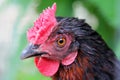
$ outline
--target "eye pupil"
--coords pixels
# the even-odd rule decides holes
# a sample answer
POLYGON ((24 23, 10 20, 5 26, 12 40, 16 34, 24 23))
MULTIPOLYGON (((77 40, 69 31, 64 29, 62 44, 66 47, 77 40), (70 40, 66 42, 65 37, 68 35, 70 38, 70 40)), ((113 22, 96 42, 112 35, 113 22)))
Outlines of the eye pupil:
POLYGON ((59 41, 60 45, 61 44, 64 42, 61 38, 59 41))

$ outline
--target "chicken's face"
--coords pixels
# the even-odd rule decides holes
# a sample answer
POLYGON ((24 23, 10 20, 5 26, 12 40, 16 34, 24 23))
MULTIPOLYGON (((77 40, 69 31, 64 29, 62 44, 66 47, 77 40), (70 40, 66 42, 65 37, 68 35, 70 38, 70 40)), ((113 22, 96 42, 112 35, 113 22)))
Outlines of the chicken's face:
POLYGON ((72 39, 71 36, 69 36, 65 34, 56 34, 54 37, 52 36, 45 41, 46 42, 42 44, 35 50, 39 51, 37 52, 37 56, 36 55, 36 53, 33 53, 33 57, 34 56, 36 56, 35 58, 35 63, 41 73, 46 76, 50 76, 54 75, 57 71, 59 67, 60 64, 64 65, 68 65, 72 64, 72 63, 74 60, 77 54, 77 52, 76 51, 70 52, 69 51, 70 48, 69 47, 71 43, 72 39))
MULTIPOLYGON (((62 30, 63 26, 59 25, 61 24, 61 22, 59 23, 56 19, 54 15, 53 14, 55 13, 51 13, 51 15, 47 15, 44 13, 42 14, 41 14, 43 18, 41 18, 38 20, 36 22, 33 28, 30 29, 27 34, 29 42, 30 42, 29 46, 24 50, 22 55, 21 58, 23 59, 31 57, 35 57, 35 63, 38 69, 43 75, 48 76, 53 76, 58 70, 60 65, 69 65, 73 63, 76 57, 78 52, 77 51, 77 46, 76 48, 74 44, 73 46, 74 39, 73 35, 66 32, 62 30), (48 18, 44 18, 44 16, 51 18, 51 21, 47 21, 48 20, 48 18), (42 21, 46 20, 46 23, 42 22, 42 21), (41 24, 40 27, 36 24, 41 24), (73 48, 74 46, 74 50, 73 48), (48 31, 45 31, 46 30, 48 31)), ((45 12, 49 13, 49 11, 55 11, 55 5, 52 6, 54 7, 50 8, 43 12, 45 12)))
POLYGON ((65 65, 69 65, 73 63, 75 58, 76 58, 77 54, 77 51, 71 51, 71 50, 70 46, 73 39, 72 36, 65 34, 57 34, 53 36, 52 34, 43 44, 37 45, 31 44, 23 51, 23 55, 22 58, 35 57, 35 63, 37 67, 42 74, 46 76, 50 76, 54 75, 57 71, 59 67, 60 64, 65 65))

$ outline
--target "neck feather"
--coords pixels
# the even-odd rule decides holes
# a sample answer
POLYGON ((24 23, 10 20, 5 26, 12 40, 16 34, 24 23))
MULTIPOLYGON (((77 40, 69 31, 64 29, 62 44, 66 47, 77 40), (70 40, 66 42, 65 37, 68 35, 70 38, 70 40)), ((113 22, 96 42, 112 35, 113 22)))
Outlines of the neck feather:
POLYGON ((67 66, 61 65, 57 73, 53 76, 52 75, 52 80, 88 80, 88 78, 91 78, 92 80, 93 76, 94 75, 92 75, 88 72, 86 71, 88 70, 92 69, 91 68, 90 64, 88 62, 88 58, 86 57, 80 58, 80 56, 77 56, 75 60, 71 65, 67 66), (87 72, 87 75, 85 75, 86 73, 87 72))
POLYGON ((114 68, 115 68, 113 60, 114 60, 114 57, 108 57, 106 58, 102 57, 86 56, 82 53, 79 53, 75 60, 71 65, 65 66, 61 64, 57 73, 53 76, 52 75, 52 80, 99 80, 97 79, 102 80, 114 80, 115 73, 114 68))

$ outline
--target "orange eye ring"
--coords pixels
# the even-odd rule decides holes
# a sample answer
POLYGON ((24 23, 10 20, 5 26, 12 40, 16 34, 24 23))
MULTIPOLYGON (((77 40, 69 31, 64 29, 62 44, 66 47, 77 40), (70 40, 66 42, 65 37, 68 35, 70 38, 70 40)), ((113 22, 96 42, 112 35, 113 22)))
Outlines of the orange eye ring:
POLYGON ((59 47, 63 47, 66 43, 66 39, 62 37, 61 39, 60 37, 57 41, 57 43, 59 47))

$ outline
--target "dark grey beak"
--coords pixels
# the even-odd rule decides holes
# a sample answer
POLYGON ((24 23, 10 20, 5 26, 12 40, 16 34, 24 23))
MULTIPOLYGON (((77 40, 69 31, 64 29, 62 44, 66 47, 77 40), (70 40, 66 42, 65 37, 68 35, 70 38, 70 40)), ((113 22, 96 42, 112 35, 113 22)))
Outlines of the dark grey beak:
POLYGON ((26 50, 23 50, 23 51, 20 58, 23 59, 24 59, 37 56, 41 56, 43 54, 47 54, 44 52, 42 52, 37 49, 41 46, 40 45, 36 45, 30 44, 24 49, 26 50))

